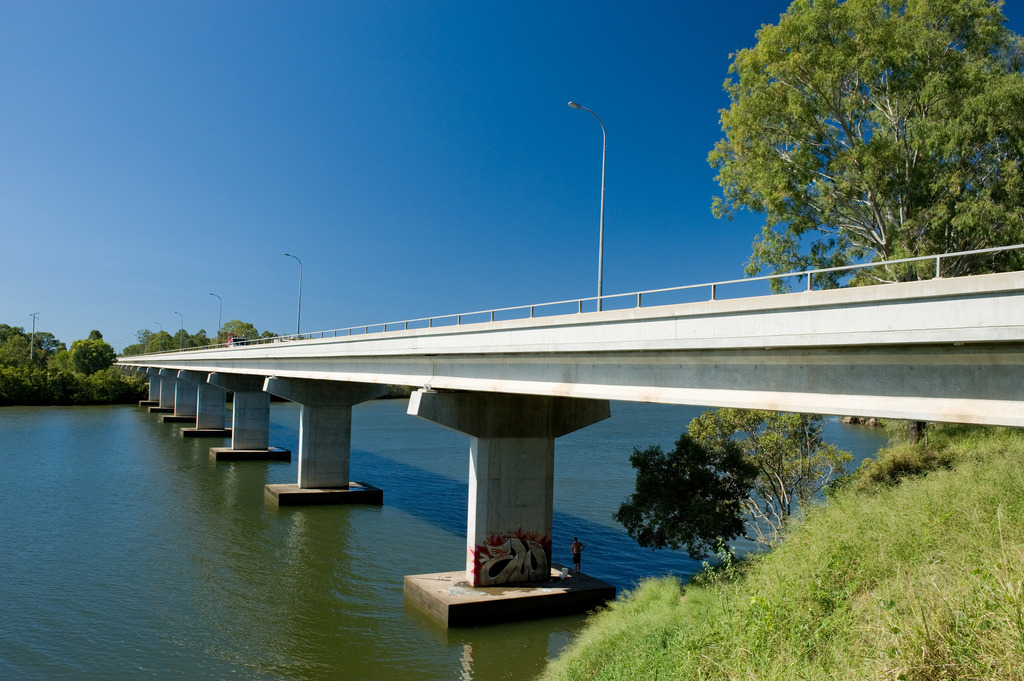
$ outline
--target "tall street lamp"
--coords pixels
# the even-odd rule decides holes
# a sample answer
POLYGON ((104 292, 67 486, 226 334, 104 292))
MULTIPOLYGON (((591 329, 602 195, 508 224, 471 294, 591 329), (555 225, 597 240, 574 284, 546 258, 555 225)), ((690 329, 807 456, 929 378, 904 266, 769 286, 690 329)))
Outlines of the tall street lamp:
POLYGON ((600 218, 599 245, 598 280, 598 293, 597 308, 600 312, 603 308, 602 294, 603 290, 603 248, 604 226, 605 181, 606 139, 606 132, 602 121, 592 110, 573 101, 569 101, 568 106, 574 109, 587 111, 592 114, 601 126, 603 138, 602 163, 601 197, 600 218))
MULTIPOLYGON (((158 350, 162 352, 162 335, 157 337, 159 338, 158 342, 158 350)), ((158 322, 153 322, 160 328, 161 334, 163 330, 162 328, 162 324, 158 322)))
POLYGON ((216 333, 215 338, 216 343, 219 339, 219 334, 221 329, 222 323, 222 299, 219 295, 214 293, 210 293, 210 295, 218 298, 219 302, 218 324, 216 333))
POLYGON ((174 313, 180 316, 181 321, 181 325, 179 333, 179 351, 183 350, 182 349, 183 343, 183 315, 179 311, 174 313))
POLYGON ((294 258, 299 264, 299 274, 298 297, 297 313, 296 336, 300 335, 301 305, 302 279, 302 261, 296 256, 288 253, 284 253, 284 256, 294 258))

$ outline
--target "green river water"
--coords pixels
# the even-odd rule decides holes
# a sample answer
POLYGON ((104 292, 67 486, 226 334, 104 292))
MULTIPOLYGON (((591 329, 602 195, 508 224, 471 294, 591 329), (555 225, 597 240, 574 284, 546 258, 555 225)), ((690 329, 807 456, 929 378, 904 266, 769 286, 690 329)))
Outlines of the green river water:
MULTIPOLYGON (((264 484, 296 481, 296 463, 211 463, 206 450, 224 440, 180 439, 174 426, 136 407, 0 408, 0 479, 3 490, 0 548, 0 678, 24 680, 231 679, 259 680, 530 679, 581 629, 583 616, 447 630, 402 600, 402 576, 463 568, 467 504, 468 438, 405 415, 406 401, 387 400, 358 405, 353 411, 352 477, 385 489, 384 507, 275 508, 264 503, 264 484)), ((699 408, 613 402, 612 419, 557 440, 553 560, 569 564, 569 546, 575 534, 585 542, 584 571, 624 589, 647 575, 691 574, 700 566, 683 553, 639 549, 610 517, 634 484, 628 457, 634 446, 670 446, 699 408)), ((885 442, 878 431, 835 423, 829 425, 830 439, 863 458, 885 442)), ((298 406, 274 403, 270 444, 297 450, 298 406)))

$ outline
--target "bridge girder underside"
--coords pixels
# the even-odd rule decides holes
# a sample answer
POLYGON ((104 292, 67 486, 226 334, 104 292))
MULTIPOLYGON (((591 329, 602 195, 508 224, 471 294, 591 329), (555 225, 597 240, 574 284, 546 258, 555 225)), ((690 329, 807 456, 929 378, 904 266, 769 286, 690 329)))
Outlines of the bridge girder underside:
POLYGON ((172 368, 229 373, 256 373, 269 376, 406 385, 444 389, 726 407, 766 409, 796 412, 1014 426, 1024 426, 1024 345, 1017 343, 922 345, 709 350, 487 355, 438 354, 395 357, 317 357, 234 360, 178 356, 172 368))

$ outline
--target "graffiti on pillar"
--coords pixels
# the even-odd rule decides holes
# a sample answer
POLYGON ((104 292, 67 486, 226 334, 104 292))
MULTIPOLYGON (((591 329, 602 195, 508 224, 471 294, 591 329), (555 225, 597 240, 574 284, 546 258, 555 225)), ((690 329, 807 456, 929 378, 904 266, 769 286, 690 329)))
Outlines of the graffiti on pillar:
POLYGON ((550 575, 549 562, 551 542, 549 537, 520 531, 515 534, 507 536, 494 535, 483 543, 476 546, 473 558, 474 585, 483 586, 548 579, 550 575))

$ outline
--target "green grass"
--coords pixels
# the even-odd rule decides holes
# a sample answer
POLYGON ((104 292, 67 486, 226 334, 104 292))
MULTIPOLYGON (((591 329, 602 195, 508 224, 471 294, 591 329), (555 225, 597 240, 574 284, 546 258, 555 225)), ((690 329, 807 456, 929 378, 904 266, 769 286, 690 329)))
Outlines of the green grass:
POLYGON ((813 509, 782 545, 770 553, 704 575, 684 587, 675 579, 649 580, 592 617, 583 633, 541 676, 549 680, 604 679, 904 679, 914 681, 977 679, 1024 679, 1024 435, 1014 430, 949 427, 933 429, 927 447, 902 444, 884 451, 824 506, 813 509))

